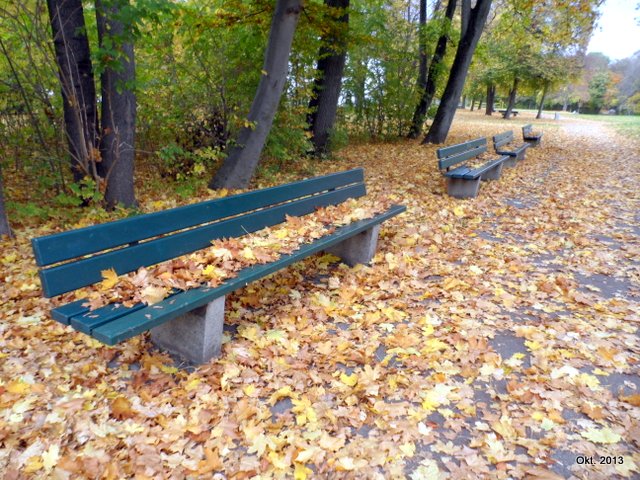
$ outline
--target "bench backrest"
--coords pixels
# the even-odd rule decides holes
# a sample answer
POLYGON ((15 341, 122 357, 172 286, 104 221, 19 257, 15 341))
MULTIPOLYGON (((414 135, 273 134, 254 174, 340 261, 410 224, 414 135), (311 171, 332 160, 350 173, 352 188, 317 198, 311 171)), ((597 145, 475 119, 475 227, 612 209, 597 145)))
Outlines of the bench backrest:
POLYGON ((51 297, 102 281, 101 271, 113 268, 118 275, 133 271, 142 266, 148 266, 205 248, 215 239, 241 236, 285 221, 286 215, 299 216, 313 212, 316 208, 340 203, 349 198, 357 198, 366 194, 363 171, 359 168, 273 187, 143 215, 32 239, 32 245, 37 264, 49 267, 39 270, 44 296, 51 297))
POLYGON ((499 134, 494 136, 493 137, 494 148, 499 148, 507 144, 512 142, 514 138, 513 135, 513 131, 510 130, 499 134))
POLYGON ((482 137, 474 140, 438 149, 437 152, 439 169, 447 169, 454 165, 475 157, 480 154, 487 151, 487 143, 486 138, 482 137))
POLYGON ((531 124, 527 124, 522 127, 523 136, 529 136, 532 132, 532 126, 531 124))

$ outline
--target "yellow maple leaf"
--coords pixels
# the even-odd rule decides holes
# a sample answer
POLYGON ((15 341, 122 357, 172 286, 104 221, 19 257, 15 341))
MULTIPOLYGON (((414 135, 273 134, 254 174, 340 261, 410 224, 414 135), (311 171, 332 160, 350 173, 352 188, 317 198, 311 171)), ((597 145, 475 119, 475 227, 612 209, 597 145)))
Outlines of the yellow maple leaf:
POLYGON ((47 451, 42 454, 42 462, 45 469, 48 472, 57 465, 60 456, 59 453, 59 446, 56 444, 52 444, 47 451))
POLYGON ((248 260, 255 260, 256 258, 252 250, 249 246, 247 246, 240 252, 243 257, 248 260))
POLYGON ((465 213, 464 209, 462 205, 457 205, 453 210, 454 215, 459 218, 464 217, 465 213))
POLYGON ((595 443, 610 444, 617 443, 621 440, 621 436, 610 429, 610 428, 606 427, 602 429, 592 428, 587 429, 585 432, 581 432, 581 436, 588 439, 595 443))
POLYGON ((294 474, 294 480, 306 480, 306 479, 308 475, 314 473, 311 469, 300 463, 295 463, 294 474))
POLYGON ((159 302, 165 298, 167 293, 167 289, 162 287, 158 287, 149 285, 142 290, 141 293, 142 300, 148 305, 152 305, 159 302))
POLYGON ((358 382, 358 377, 356 373, 351 373, 353 374, 349 375, 342 373, 340 375, 340 380, 345 384, 352 387, 356 385, 358 382))
POLYGON ((29 392, 31 388, 30 384, 17 380, 19 381, 12 381, 7 384, 6 389, 9 393, 22 395, 29 392))
POLYGON ((101 286, 102 290, 107 290, 113 288, 118 282, 118 275, 112 267, 111 269, 103 270, 101 271, 101 275, 103 279, 101 286))

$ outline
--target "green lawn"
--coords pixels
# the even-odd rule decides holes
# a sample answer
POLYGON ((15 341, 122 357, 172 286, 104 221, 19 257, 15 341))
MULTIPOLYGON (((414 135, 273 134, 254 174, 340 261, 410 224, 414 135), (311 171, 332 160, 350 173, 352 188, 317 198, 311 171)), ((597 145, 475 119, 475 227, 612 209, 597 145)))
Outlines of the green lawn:
POLYGON ((629 136, 640 139, 640 116, 638 115, 633 116, 629 115, 606 115, 584 114, 579 114, 578 118, 598 121, 610 124, 617 132, 629 136))

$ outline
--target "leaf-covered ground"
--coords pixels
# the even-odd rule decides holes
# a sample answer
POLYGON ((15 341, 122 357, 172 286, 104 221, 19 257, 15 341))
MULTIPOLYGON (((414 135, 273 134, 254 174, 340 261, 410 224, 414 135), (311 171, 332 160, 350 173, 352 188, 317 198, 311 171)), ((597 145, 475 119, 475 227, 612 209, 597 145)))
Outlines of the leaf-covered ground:
MULTIPOLYGON (((567 119, 535 123, 545 138, 515 169, 505 169, 501 180, 482 184, 478 198, 461 201, 448 197, 435 163, 435 147, 405 141, 348 147, 333 162, 321 164, 317 174, 364 165, 370 194, 407 205, 408 212, 383 224, 377 255, 370 266, 346 267, 328 255, 311 258, 227 297, 226 340, 221 358, 198 368, 182 368, 142 336, 115 347, 106 347, 49 319, 50 302, 42 298, 28 239, 61 228, 57 225, 18 229, 16 242, 3 241, 0 256, 0 468, 5 478, 271 478, 409 478, 413 479, 522 478, 639 478, 640 463, 640 145, 598 123, 567 119), (578 458, 592 459, 596 464, 578 464, 578 458)), ((520 128, 529 118, 507 121, 467 112, 459 115, 448 143, 520 128)), ((144 207, 160 207, 149 194, 144 207)))

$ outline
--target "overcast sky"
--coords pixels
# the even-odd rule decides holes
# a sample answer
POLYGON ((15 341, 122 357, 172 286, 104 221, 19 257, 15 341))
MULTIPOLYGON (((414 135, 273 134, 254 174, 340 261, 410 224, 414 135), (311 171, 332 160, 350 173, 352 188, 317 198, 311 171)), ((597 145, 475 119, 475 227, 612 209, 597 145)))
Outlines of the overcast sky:
POLYGON ((588 52, 602 52, 613 60, 617 60, 628 57, 640 49, 640 27, 636 19, 640 16, 640 11, 635 10, 639 0, 606 0, 600 9, 601 13, 597 26, 589 44, 588 52))

